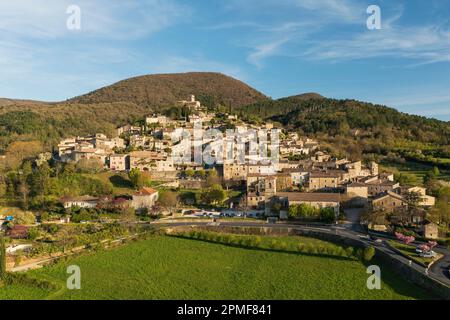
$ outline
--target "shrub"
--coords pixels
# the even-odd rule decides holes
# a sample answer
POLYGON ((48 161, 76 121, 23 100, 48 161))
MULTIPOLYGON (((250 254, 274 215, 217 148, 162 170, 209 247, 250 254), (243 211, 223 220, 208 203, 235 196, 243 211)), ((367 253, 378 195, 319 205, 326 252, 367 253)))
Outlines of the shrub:
POLYGON ((356 256, 361 259, 363 259, 363 250, 360 248, 359 247, 356 251, 356 256))
POLYGON ((273 249, 277 248, 278 244, 278 241, 276 240, 271 240, 269 244, 269 248, 272 249, 273 249))
POLYGON ((254 240, 253 242, 253 246, 256 247, 260 247, 260 246, 262 242, 262 241, 261 237, 257 236, 258 237, 254 237, 253 240, 254 240))
POLYGON ((354 254, 354 248, 350 247, 348 247, 345 249, 345 253, 347 257, 352 257, 354 254))
POLYGON ((363 256, 364 260, 368 262, 372 260, 375 254, 375 250, 374 247, 370 246, 371 247, 366 247, 363 252, 363 256))

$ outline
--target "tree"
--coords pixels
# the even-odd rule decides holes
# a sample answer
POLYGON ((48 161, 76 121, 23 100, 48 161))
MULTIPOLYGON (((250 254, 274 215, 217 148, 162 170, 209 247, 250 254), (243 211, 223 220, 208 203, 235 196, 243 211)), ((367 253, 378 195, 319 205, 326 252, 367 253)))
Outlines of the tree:
POLYGON ((336 217, 335 212, 333 208, 322 208, 320 211, 320 218, 322 221, 330 223, 335 221, 336 219, 336 217))
POLYGON ((131 169, 128 175, 129 178, 133 186, 136 188, 138 187, 139 179, 141 175, 141 173, 139 169, 138 168, 135 168, 131 169))
POLYGON ((440 172, 438 167, 434 166, 432 171, 434 176, 437 177, 441 176, 440 175, 440 172))
POLYGON ((168 210, 170 214, 173 214, 173 211, 178 207, 179 201, 177 194, 175 192, 167 191, 162 191, 159 196, 158 203, 164 208, 168 210))
POLYGON ((220 180, 221 180, 218 175, 216 170, 208 170, 207 173, 206 183, 207 187, 212 187, 213 185, 220 184, 220 180))
POLYGON ((184 172, 186 177, 189 178, 190 178, 194 177, 195 173, 195 171, 191 169, 187 169, 189 170, 185 170, 185 172, 184 172))
POLYGON ((408 192, 404 194, 405 201, 407 202, 409 208, 411 209, 417 207, 420 202, 421 202, 422 198, 420 194, 420 193, 412 191, 413 192, 408 192))
POLYGON ((15 141, 10 144, 7 149, 5 153, 5 164, 6 168, 15 169, 19 168, 23 161, 23 160, 31 158, 35 156, 39 153, 42 152, 43 148, 42 143, 37 141, 15 141))
POLYGON ((297 207, 296 205, 291 205, 290 207, 289 205, 288 215, 290 218, 294 218, 298 216, 298 212, 297 207))
POLYGON ((35 196, 42 196, 47 195, 50 184, 50 178, 51 170, 48 164, 44 163, 39 167, 35 170, 31 177, 31 193, 35 196))
POLYGON ((1 280, 5 279, 6 273, 6 247, 4 237, 1 233, 0 235, 0 280, 1 280))
POLYGON ((363 256, 364 260, 368 262, 372 260, 375 255, 375 251, 374 247, 370 246, 365 248, 364 247, 363 256))
POLYGON ((218 184, 216 184, 209 188, 210 189, 203 190, 200 196, 201 201, 206 204, 219 204, 223 202, 226 198, 226 193, 222 186, 218 184))

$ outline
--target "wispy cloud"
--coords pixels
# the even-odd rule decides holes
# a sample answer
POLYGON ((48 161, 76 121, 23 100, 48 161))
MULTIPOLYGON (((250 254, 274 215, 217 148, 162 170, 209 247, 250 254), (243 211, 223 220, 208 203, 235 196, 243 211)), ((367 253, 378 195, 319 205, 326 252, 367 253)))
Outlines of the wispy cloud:
POLYGON ((190 8, 172 0, 137 0, 121 1, 95 0, 97 1, 81 0, 74 1, 68 0, 17 0, 0 2, 0 33, 7 33, 11 35, 29 38, 52 38, 64 36, 71 32, 66 27, 66 22, 69 15, 65 12, 70 5, 75 4, 81 8, 81 29, 78 34, 82 36, 93 37, 97 36, 114 38, 135 37, 151 34, 189 17, 192 12, 190 8))
POLYGON ((278 1, 264 0, 257 0, 238 1, 232 0, 227 6, 228 10, 239 12, 246 10, 254 16, 256 22, 268 12, 277 8, 290 19, 271 20, 267 25, 255 24, 242 25, 253 40, 246 44, 252 48, 246 60, 261 69, 263 60, 275 55, 294 57, 312 60, 321 60, 333 62, 388 57, 410 60, 412 66, 446 61, 450 61, 450 29, 437 23, 424 25, 402 25, 400 21, 404 12, 402 4, 391 4, 382 8, 382 29, 372 31, 364 27, 368 16, 366 12, 367 5, 360 1, 348 0, 282 0, 278 1))
POLYGON ((309 41, 310 49, 305 52, 303 56, 313 59, 329 60, 336 61, 387 57, 413 59, 425 63, 432 63, 442 61, 450 61, 450 34, 448 30, 442 30, 439 26, 429 25, 430 26, 410 27, 401 27, 397 26, 385 27, 381 30, 375 31, 366 31, 355 35, 349 39, 337 39, 325 41, 309 41))
MULTIPOLYGON (((45 78, 47 86, 56 90, 50 100, 65 98, 68 92, 62 93, 55 89, 64 86, 74 88, 68 91, 82 93, 81 90, 94 89, 89 84, 103 84, 124 75, 117 66, 132 65, 136 58, 135 47, 129 44, 134 40, 149 39, 157 33, 170 27, 190 20, 194 10, 176 0, 131 0, 127 1, 111 0, 14 0, 16 1, 0 1, 0 68, 2 76, 0 80, 1 95, 16 96, 22 86, 40 88, 45 78), (66 23, 69 16, 66 9, 73 4, 81 8, 81 30, 73 31, 67 29, 66 23), (17 83, 15 90, 11 83, 17 83)), ((27 93, 18 93, 30 98, 27 93)))
POLYGON ((260 68, 262 67, 262 60, 266 58, 274 55, 277 54, 282 45, 288 42, 290 40, 287 38, 283 39, 277 40, 276 41, 264 44, 257 45, 249 55, 248 54, 247 61, 250 63, 260 68))

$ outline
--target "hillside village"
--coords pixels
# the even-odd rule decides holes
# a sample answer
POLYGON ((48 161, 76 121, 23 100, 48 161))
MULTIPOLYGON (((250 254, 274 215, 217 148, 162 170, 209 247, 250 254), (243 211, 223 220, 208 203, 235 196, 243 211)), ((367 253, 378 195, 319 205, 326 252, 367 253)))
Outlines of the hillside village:
MULTIPOLYGON (((426 210, 435 204, 435 198, 426 194, 426 189, 418 186, 405 187, 394 181, 394 174, 380 171, 376 162, 365 163, 336 158, 326 152, 316 141, 276 127, 271 123, 257 125, 246 123, 231 113, 217 114, 206 109, 191 95, 188 100, 179 101, 177 107, 184 112, 181 118, 173 118, 160 114, 148 115, 142 125, 126 124, 118 128, 116 136, 111 138, 101 133, 83 137, 76 137, 62 140, 52 156, 63 163, 85 163, 103 170, 128 173, 134 170, 144 173, 153 181, 159 181, 174 189, 202 189, 205 185, 206 173, 214 172, 215 183, 224 187, 242 191, 239 199, 229 199, 227 207, 252 210, 260 216, 275 216, 281 219, 295 218, 318 219, 323 215, 326 221, 344 220, 343 208, 355 208, 364 213, 368 225, 376 230, 387 231, 390 222, 414 226, 428 238, 438 238, 437 226, 427 220, 426 210), (236 157, 219 164, 209 165, 195 162, 192 156, 182 161, 175 161, 175 153, 183 153, 179 143, 173 141, 173 134, 181 127, 191 133, 192 141, 194 126, 200 122, 203 130, 216 129, 222 132, 231 128, 243 131, 247 129, 276 131, 279 135, 279 159, 273 163, 263 163, 259 160, 253 161, 247 155, 245 163, 238 162, 236 157), (314 208, 315 212, 308 216, 307 207, 314 208)), ((60 198, 65 209, 75 206, 83 208, 95 208, 106 201, 130 207, 138 211, 155 212, 158 198, 158 189, 146 187, 139 190, 129 199, 117 199, 88 196, 60 198)), ((212 139, 202 139, 202 149, 213 143, 212 139)), ((187 200, 184 205, 193 204, 187 200)), ((248 139, 245 146, 248 150, 248 139)), ((201 206, 207 203, 196 203, 201 206)))
MULTIPOLYGON (((212 108, 204 106, 193 94, 158 113, 142 114, 120 124, 113 134, 97 130, 89 135, 69 136, 50 146, 52 152, 42 152, 35 141, 16 142, 14 146, 20 152, 9 152, 3 160, 11 164, 0 178, 0 226, 5 249, 2 255, 3 272, 19 272, 36 268, 69 255, 120 245, 162 230, 169 233, 173 224, 178 231, 189 225, 190 231, 180 233, 187 237, 212 237, 201 228, 225 229, 235 226, 243 232, 249 228, 289 232, 292 228, 306 232, 312 229, 339 237, 367 242, 364 250, 352 248, 342 249, 346 256, 360 259, 367 254, 370 260, 374 253, 374 246, 381 250, 390 250, 389 259, 396 262, 395 254, 399 254, 405 260, 397 264, 399 268, 405 264, 427 274, 429 266, 435 263, 433 275, 447 281, 437 270, 448 257, 446 249, 435 246, 448 244, 446 195, 435 192, 444 188, 436 178, 423 185, 435 185, 431 193, 421 184, 412 184, 369 158, 341 157, 316 136, 309 137, 278 122, 252 118, 235 112, 231 107, 212 108), (374 235, 390 240, 373 239, 374 235)), ((271 239, 266 249, 285 250, 287 244, 271 239)), ((247 246, 242 239, 258 243, 258 238, 241 236, 235 239, 237 246, 247 246)), ((300 245, 294 250, 302 252, 310 250, 300 245)), ((439 173, 436 167, 429 177, 437 177, 439 173)), ((216 240, 233 239, 219 235, 216 240)))

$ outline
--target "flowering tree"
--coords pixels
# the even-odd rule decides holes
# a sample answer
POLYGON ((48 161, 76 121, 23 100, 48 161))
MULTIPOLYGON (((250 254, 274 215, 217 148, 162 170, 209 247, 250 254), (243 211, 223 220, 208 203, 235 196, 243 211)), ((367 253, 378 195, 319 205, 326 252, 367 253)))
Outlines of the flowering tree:
POLYGON ((431 250, 431 249, 428 245, 424 244, 420 245, 417 247, 423 252, 427 252, 431 250))
POLYGON ((404 241, 404 243, 408 245, 413 242, 415 241, 415 237, 411 236, 406 236, 403 241, 404 241))
POLYGON ((398 240, 403 242, 408 245, 416 240, 415 239, 413 236, 406 236, 401 233, 395 232, 395 235, 398 240))
POLYGON ((404 241, 405 236, 401 233, 397 232, 395 232, 395 235, 398 240, 403 241, 404 241))
POLYGON ((429 246, 431 251, 436 245, 437 247, 437 242, 435 241, 429 241, 428 244, 428 248, 429 246))

